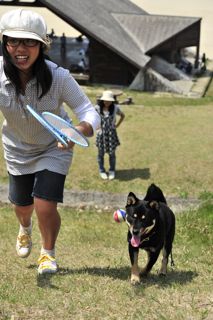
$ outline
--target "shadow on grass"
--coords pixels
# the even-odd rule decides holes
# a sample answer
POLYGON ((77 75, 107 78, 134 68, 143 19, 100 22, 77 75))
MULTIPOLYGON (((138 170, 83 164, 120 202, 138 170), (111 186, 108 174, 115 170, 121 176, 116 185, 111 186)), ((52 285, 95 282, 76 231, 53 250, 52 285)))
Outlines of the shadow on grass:
POLYGON ((116 170, 116 178, 117 180, 126 181, 132 180, 138 178, 142 178, 140 179, 146 180, 150 178, 150 169, 148 168, 137 168, 139 169, 131 168, 133 169, 116 170))
MULTIPOLYGON (((130 267, 124 267, 115 268, 105 267, 87 267, 79 269, 59 268, 58 275, 65 276, 71 274, 86 274, 103 277, 108 277, 114 279, 118 279, 124 281, 130 281, 130 267)), ((173 270, 168 272, 167 276, 162 277, 157 274, 153 272, 147 278, 142 278, 141 283, 148 287, 154 285, 165 286, 169 286, 175 283, 178 284, 183 285, 192 281, 196 277, 199 275, 195 272, 191 271, 180 271, 173 270)))
POLYGON ((51 283, 51 281, 52 277, 56 275, 57 274, 46 274, 42 275, 37 275, 37 286, 41 288, 46 288, 58 290, 60 288, 56 286, 51 283))
POLYGON ((193 271, 186 271, 176 270, 172 270, 168 272, 167 276, 160 276, 157 274, 151 273, 148 277, 144 278, 142 278, 142 281, 141 281, 144 286, 147 287, 154 285, 158 285, 160 287, 168 287, 174 284, 176 284, 183 285, 191 282, 194 278, 198 276, 198 273, 193 271))
POLYGON ((130 270, 128 267, 113 268, 107 267, 83 267, 85 268, 75 269, 63 268, 59 268, 58 274, 64 276, 71 274, 86 274, 103 277, 109 277, 115 279, 125 280, 128 278, 130 270))
MULTIPOLYGON (((86 267, 82 268, 74 269, 59 267, 57 274, 53 274, 37 275, 37 286, 41 288, 47 288, 54 289, 58 290, 59 288, 51 283, 52 277, 57 276, 64 276, 80 274, 84 275, 88 274, 94 276, 104 277, 108 277, 114 279, 118 279, 124 281, 130 281, 130 267, 126 266, 127 267, 110 268, 112 267, 86 267)), ((191 271, 172 270, 168 272, 167 276, 163 277, 158 275, 153 272, 147 278, 142 278, 141 283, 138 287, 142 286, 146 288, 151 286, 168 287, 174 284, 184 285, 192 281, 196 277, 199 275, 195 272, 191 271)), ((31 265, 27 267, 32 269, 37 267, 35 265, 31 265)))
MULTIPOLYGON (((51 283, 51 282, 52 277, 56 276, 56 274, 47 274, 41 275, 37 274, 36 278, 37 282, 37 286, 41 288, 46 288, 58 290, 60 288, 56 286, 51 283)), ((27 267, 29 269, 36 269, 37 271, 37 265, 32 264, 27 267)))

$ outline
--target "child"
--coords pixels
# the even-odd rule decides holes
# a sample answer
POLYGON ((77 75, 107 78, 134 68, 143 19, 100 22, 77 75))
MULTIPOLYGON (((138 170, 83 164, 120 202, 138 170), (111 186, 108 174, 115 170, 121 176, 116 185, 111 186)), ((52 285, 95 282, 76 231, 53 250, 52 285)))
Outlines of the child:
POLYGON ((116 128, 121 124, 124 119, 125 115, 120 109, 118 105, 115 104, 115 100, 112 91, 104 91, 100 99, 96 109, 100 115, 101 119, 101 127, 99 131, 98 129, 96 140, 96 145, 98 148, 98 157, 97 157, 99 168, 100 177, 105 180, 109 178, 109 180, 113 180, 115 178, 116 162, 116 156, 115 151, 117 146, 121 144, 118 137, 116 128), (105 153, 109 153, 109 175, 108 177, 104 167, 104 157, 105 153), (117 114, 120 117, 117 123, 116 118, 117 114))

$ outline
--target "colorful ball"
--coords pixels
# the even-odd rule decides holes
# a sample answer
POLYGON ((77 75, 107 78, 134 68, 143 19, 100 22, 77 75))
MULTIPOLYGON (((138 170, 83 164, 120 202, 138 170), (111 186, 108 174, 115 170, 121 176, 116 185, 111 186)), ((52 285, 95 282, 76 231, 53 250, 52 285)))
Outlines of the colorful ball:
POLYGON ((125 221, 126 214, 125 210, 121 209, 117 209, 113 214, 113 217, 115 221, 119 223, 125 221))

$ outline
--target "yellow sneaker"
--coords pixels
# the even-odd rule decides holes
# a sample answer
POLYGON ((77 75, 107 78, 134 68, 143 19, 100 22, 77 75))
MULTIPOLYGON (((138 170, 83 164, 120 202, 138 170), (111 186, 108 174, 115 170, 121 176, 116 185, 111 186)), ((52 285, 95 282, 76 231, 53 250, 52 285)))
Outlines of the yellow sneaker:
POLYGON ((31 235, 26 233, 19 233, 18 238, 17 236, 16 249, 17 253, 19 257, 24 258, 28 257, 31 251, 32 245, 31 235))
POLYGON ((55 257, 53 257, 47 254, 41 254, 38 260, 38 274, 55 273, 57 272, 57 266, 56 262, 55 257))

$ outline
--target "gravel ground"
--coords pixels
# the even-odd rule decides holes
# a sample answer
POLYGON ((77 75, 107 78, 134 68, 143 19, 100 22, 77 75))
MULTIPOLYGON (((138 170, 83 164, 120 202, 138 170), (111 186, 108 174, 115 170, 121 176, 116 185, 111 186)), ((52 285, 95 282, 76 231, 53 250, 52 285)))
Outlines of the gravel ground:
MULTIPOLYGON (((125 207, 126 203, 127 194, 106 193, 102 192, 92 191, 81 191, 65 190, 64 195, 64 203, 60 206, 66 206, 72 208, 76 208, 80 210, 88 209, 92 208, 98 211, 111 211, 116 209, 125 207)), ((167 197, 168 204, 172 210, 176 213, 187 210, 194 209, 198 208, 201 202, 197 199, 193 198, 184 199, 173 197, 167 197)), ((8 196, 8 185, 0 185, 0 202, 5 203, 9 203, 8 196)), ((143 195, 138 195, 139 198, 143 198, 143 195)))
MULTIPOLYGON (((76 207, 80 209, 93 208, 99 211, 109 211, 120 208, 125 208, 127 196, 127 194, 121 194, 107 193, 94 191, 94 192, 90 191, 86 192, 80 191, 79 192, 75 191, 70 191, 65 190, 64 199, 64 205, 71 207, 76 207)), ((168 204, 175 214, 189 209, 194 209, 198 208, 201 202, 199 200, 192 198, 184 199, 172 197, 167 196, 167 200, 168 204)), ((142 199, 144 195, 136 195, 142 199)))

